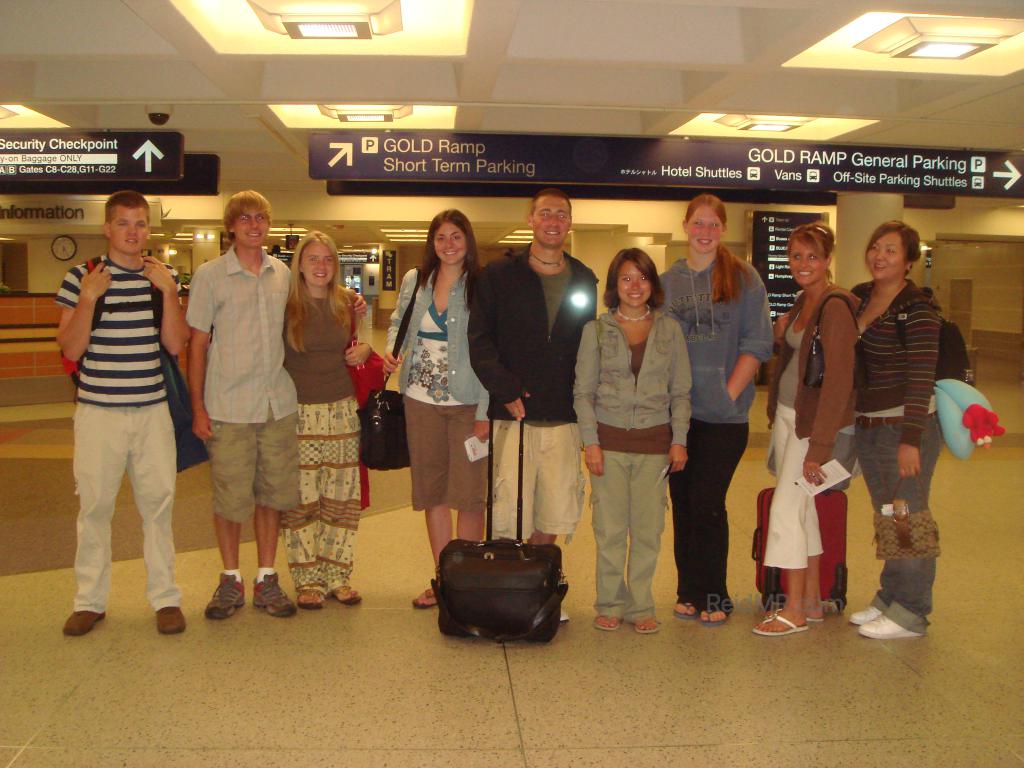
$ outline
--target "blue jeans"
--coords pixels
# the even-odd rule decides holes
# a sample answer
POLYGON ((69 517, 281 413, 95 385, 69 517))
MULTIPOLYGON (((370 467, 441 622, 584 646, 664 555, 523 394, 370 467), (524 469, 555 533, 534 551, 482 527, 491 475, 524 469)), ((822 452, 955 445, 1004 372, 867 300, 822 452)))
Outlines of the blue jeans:
MULTIPOLYGON (((921 471, 917 478, 900 478, 896 457, 903 425, 887 424, 871 428, 857 427, 855 441, 858 459, 875 510, 897 498, 906 499, 911 513, 929 509, 930 484, 942 443, 942 438, 937 419, 934 414, 928 418, 920 443, 920 459, 921 471)), ((880 579, 880 586, 872 605, 904 629, 924 634, 929 623, 926 617, 932 611, 932 591, 936 570, 936 561, 933 557, 885 560, 880 579)))

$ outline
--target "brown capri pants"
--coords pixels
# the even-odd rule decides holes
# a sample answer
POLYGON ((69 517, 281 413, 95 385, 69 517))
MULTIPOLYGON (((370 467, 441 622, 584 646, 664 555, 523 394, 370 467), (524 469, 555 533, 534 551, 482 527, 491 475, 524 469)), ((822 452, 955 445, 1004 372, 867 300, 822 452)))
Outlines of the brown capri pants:
POLYGON ((464 443, 473 433, 476 405, 437 405, 423 402, 406 396, 404 400, 412 482, 412 505, 414 509, 424 509, 444 505, 466 512, 482 511, 484 507, 486 476, 486 459, 469 462, 464 443))

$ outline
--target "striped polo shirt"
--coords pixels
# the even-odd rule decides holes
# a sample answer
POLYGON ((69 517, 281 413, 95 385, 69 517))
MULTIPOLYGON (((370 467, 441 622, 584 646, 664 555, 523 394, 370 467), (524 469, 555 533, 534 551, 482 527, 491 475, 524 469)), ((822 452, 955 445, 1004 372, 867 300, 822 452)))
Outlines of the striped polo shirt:
MULTIPOLYGON (((147 406, 165 401, 166 395, 159 357, 159 330, 155 326, 151 295, 151 284, 142 271, 125 269, 103 256, 111 277, 111 283, 104 296, 104 306, 97 327, 92 330, 88 347, 79 362, 78 402, 107 407, 147 406)), ((78 303, 82 278, 88 271, 83 263, 72 268, 67 272, 56 297, 58 306, 74 309, 78 303)), ((177 273, 168 266, 178 283, 177 273)))

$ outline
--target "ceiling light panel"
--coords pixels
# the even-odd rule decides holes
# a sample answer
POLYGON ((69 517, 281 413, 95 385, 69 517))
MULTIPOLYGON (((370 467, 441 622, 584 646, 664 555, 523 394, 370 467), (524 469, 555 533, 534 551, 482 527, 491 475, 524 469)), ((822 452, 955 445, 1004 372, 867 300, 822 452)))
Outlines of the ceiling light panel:
POLYGON ((8 130, 32 128, 65 128, 70 127, 61 122, 21 105, 11 104, 0 105, 0 126, 4 130, 8 130))
POLYGON ((1024 69, 1024 19, 1001 19, 872 12, 860 17, 788 61, 783 66, 794 67, 988 76, 1003 76, 1024 69), (942 47, 928 48, 929 44, 942 47))
POLYGON ((754 133, 760 139, 770 140, 775 139, 819 141, 829 140, 873 124, 878 121, 844 118, 818 117, 795 117, 771 115, 729 115, 718 113, 702 113, 672 131, 671 135, 744 138, 750 139, 754 133), (802 120, 804 124, 794 124, 802 120))
POLYGON ((466 54, 473 0, 402 0, 397 4, 384 0, 171 0, 172 4, 218 53, 245 55, 278 55, 461 56, 466 54), (398 9, 399 29, 395 29, 395 9, 398 9), (355 38, 344 38, 349 32, 357 34, 355 38))
POLYGON ((271 104, 270 108, 286 127, 294 129, 365 130, 375 122, 388 122, 388 127, 413 130, 433 129, 440 130, 452 130, 455 126, 456 107, 440 105, 372 105, 344 104, 318 105, 314 104, 271 104), (353 115, 391 115, 391 121, 371 121, 347 120, 343 122, 339 119, 340 114, 353 115))

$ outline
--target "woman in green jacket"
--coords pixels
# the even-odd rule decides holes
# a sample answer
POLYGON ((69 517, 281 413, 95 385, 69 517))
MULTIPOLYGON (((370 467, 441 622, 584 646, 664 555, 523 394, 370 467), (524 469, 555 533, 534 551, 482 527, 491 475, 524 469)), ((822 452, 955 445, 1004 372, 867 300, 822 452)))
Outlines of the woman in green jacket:
POLYGON ((683 334, 677 322, 658 311, 664 299, 655 265, 645 252, 636 248, 620 251, 610 264, 603 301, 610 311, 585 325, 577 360, 574 393, 574 404, 591 479, 594 532, 597 545, 597 591, 595 628, 613 632, 626 620, 641 634, 658 632, 652 586, 664 523, 668 472, 681 470, 687 461, 686 442, 690 411, 690 365, 683 334))

